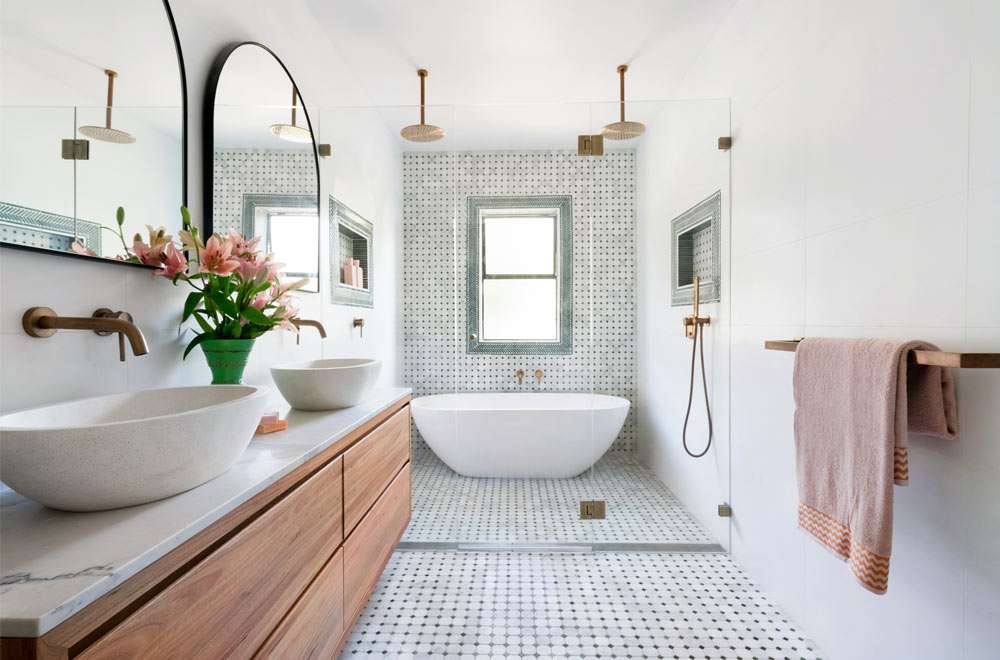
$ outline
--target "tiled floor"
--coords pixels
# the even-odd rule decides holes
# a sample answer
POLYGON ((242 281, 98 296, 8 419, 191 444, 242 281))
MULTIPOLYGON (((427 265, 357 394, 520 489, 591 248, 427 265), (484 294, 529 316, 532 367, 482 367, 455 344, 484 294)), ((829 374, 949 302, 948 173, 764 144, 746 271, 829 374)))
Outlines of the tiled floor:
POLYGON ((413 542, 518 543, 618 543, 711 544, 715 542, 663 484, 629 452, 610 452, 598 462, 592 474, 569 479, 496 479, 463 477, 453 472, 431 452, 424 450, 413 455, 413 518, 403 540, 413 542), (604 499, 607 503, 607 519, 581 521, 578 516, 580 499, 604 499))
POLYGON ((348 639, 342 657, 437 658, 817 658, 814 645, 782 615, 727 556, 722 554, 630 553, 427 552, 397 550, 348 639))

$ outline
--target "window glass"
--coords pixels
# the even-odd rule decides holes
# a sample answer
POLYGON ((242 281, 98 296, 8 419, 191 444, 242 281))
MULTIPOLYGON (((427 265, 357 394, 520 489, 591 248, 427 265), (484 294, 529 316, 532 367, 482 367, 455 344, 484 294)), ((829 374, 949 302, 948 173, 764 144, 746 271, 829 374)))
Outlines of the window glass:
POLYGON ((555 216, 501 216, 485 215, 482 221, 484 249, 484 271, 485 275, 540 274, 555 275, 555 216))
POLYGON ((269 216, 267 252, 279 254, 285 265, 283 271, 290 277, 316 277, 317 250, 315 234, 316 215, 282 214, 274 214, 269 216))
POLYGON ((536 279, 487 279, 482 282, 482 341, 559 341, 559 306, 557 282, 556 278, 536 279))

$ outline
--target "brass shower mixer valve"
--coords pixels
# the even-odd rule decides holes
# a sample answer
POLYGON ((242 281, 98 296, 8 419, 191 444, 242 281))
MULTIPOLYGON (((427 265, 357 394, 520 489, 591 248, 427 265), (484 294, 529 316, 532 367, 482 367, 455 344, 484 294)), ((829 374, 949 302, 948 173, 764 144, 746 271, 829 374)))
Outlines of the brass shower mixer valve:
POLYGON ((710 324, 711 320, 709 316, 699 317, 700 297, 700 277, 695 277, 693 281, 693 310, 692 314, 685 316, 683 322, 686 337, 694 339, 697 333, 697 327, 710 324))

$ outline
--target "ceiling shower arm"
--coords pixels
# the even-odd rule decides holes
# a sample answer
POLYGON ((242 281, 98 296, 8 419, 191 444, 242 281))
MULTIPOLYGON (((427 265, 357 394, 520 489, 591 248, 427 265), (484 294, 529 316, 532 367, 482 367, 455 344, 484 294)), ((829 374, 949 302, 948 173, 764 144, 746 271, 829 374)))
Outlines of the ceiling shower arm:
POLYGON ((112 112, 113 102, 114 80, 117 75, 116 71, 109 69, 104 71, 108 78, 106 105, 106 122, 105 127, 109 129, 112 128, 112 112))
POLYGON ((418 69, 418 75, 420 79, 420 106, 419 115, 420 113, 419 121, 420 125, 425 125, 425 80, 428 75, 428 71, 425 69, 418 69))
POLYGON ((617 69, 620 77, 620 121, 625 123, 625 73, 628 69, 628 65, 619 65, 617 69))

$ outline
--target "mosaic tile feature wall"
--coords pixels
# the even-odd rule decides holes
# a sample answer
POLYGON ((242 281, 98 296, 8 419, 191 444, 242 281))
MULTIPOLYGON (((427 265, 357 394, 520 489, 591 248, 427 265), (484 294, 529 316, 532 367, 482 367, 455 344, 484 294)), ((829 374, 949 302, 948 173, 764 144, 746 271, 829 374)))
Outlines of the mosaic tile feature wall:
POLYGON ((315 194, 317 182, 314 155, 307 150, 248 149, 218 149, 214 155, 213 208, 213 229, 220 234, 229 230, 242 231, 242 207, 244 194, 315 194))
MULTIPOLYGON (((633 151, 616 151, 601 157, 581 157, 570 151, 499 151, 495 152, 411 152, 403 155, 403 379, 416 396, 452 392, 515 391, 591 391, 625 397, 634 404, 613 449, 631 451, 636 447, 634 408, 637 373, 635 270, 636 178, 635 155, 633 151), (466 303, 466 199, 471 196, 527 196, 570 195, 573 200, 573 259, 574 349, 571 355, 514 356, 470 354, 465 351, 466 303), (537 367, 546 372, 541 386, 536 386, 530 375, 537 367), (513 373, 522 367, 529 375, 519 387, 513 373)), ((415 431, 415 444, 423 444, 415 431)))

